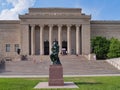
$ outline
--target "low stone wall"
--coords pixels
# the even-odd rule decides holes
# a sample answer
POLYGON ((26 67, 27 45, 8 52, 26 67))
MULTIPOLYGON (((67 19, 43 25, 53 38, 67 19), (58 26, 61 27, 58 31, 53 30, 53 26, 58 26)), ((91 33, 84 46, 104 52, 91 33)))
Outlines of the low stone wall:
POLYGON ((120 58, 113 58, 115 59, 110 59, 106 60, 106 61, 115 67, 120 70, 120 58))

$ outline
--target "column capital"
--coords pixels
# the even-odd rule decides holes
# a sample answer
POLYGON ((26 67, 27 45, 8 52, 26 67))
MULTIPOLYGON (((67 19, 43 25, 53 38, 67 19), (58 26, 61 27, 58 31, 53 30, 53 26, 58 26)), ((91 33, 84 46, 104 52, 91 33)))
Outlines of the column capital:
POLYGON ((44 24, 39 24, 39 27, 44 27, 44 24))
POLYGON ((48 24, 49 27, 53 27, 55 25, 51 24, 48 24))
POLYGON ((74 26, 79 27, 81 26, 81 24, 77 24, 74 26))
POLYGON ((35 24, 30 24, 31 27, 35 27, 35 24))
POLYGON ((61 24, 56 25, 59 27, 60 27, 64 26, 61 24))
POLYGON ((72 24, 68 24, 65 26, 70 27, 72 26, 72 24))
POLYGON ((35 24, 35 26, 39 26, 39 24, 35 24))
POLYGON ((29 26, 31 26, 31 30, 34 30, 35 29, 35 25, 33 24, 31 25, 29 26))

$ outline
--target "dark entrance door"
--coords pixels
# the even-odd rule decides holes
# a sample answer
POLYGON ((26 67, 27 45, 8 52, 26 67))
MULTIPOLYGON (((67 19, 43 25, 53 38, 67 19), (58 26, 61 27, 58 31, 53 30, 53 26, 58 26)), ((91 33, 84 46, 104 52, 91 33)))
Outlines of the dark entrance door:
POLYGON ((65 48, 67 51, 67 41, 62 41, 62 48, 65 48))
POLYGON ((49 41, 44 41, 44 55, 49 55, 49 41))
POLYGON ((66 53, 67 49, 67 41, 62 41, 62 54, 64 54, 64 55, 68 53, 66 53))

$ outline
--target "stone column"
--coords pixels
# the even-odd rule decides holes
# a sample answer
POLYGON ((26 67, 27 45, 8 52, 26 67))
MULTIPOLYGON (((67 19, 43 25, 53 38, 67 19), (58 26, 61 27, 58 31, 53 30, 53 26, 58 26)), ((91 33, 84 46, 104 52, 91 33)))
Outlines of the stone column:
POLYGON ((49 25, 49 54, 53 53, 52 52, 51 50, 52 46, 52 25, 49 25))
POLYGON ((90 54, 90 45, 91 47, 90 42, 90 24, 82 24, 82 53, 83 55, 87 55, 90 54))
POLYGON ((80 38, 79 33, 80 35, 79 25, 76 25, 76 54, 78 54, 79 56, 80 52, 80 38))
POLYGON ((21 51, 21 54, 25 55, 29 55, 29 29, 28 25, 24 24, 22 24, 20 25, 21 29, 21 49, 20 47, 21 51))
POLYGON ((62 49, 62 45, 61 34, 62 31, 61 27, 63 26, 59 25, 58 26, 58 40, 59 50, 59 54, 60 54, 62 49))
POLYGON ((43 55, 44 53, 44 49, 43 36, 43 27, 44 26, 40 25, 40 55, 43 55))
POLYGON ((67 28, 67 52, 70 56, 71 52, 71 32, 70 27, 72 26, 68 25, 67 28))
POLYGON ((34 25, 32 25, 31 28, 31 55, 34 55, 35 53, 35 46, 34 43, 35 45, 34 34, 35 34, 34 29, 34 25))

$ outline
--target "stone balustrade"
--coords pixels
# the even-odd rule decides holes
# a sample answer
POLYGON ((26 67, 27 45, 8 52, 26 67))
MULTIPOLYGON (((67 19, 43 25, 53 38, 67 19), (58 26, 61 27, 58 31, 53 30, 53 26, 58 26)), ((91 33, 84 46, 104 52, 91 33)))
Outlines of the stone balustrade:
POLYGON ((106 61, 115 67, 120 70, 120 58, 113 58, 115 59, 110 59, 106 60, 106 61))

